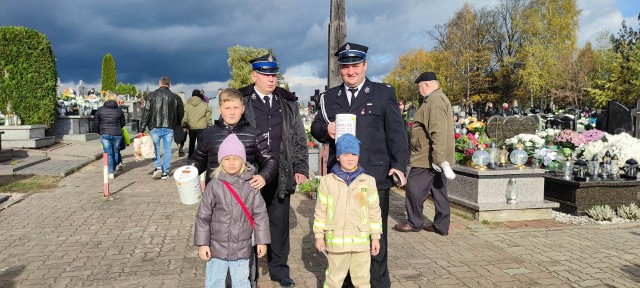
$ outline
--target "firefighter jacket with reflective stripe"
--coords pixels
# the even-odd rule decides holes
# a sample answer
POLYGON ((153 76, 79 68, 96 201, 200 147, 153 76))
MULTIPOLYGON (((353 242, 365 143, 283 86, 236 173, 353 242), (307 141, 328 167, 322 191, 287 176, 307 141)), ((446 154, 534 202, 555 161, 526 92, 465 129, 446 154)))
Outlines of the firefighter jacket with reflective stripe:
POLYGON ((316 239, 325 239, 326 248, 330 252, 370 251, 370 239, 379 239, 382 232, 382 221, 377 188, 375 179, 367 174, 361 174, 347 186, 345 181, 335 174, 331 173, 323 177, 318 188, 318 194, 314 217, 313 229, 316 239))

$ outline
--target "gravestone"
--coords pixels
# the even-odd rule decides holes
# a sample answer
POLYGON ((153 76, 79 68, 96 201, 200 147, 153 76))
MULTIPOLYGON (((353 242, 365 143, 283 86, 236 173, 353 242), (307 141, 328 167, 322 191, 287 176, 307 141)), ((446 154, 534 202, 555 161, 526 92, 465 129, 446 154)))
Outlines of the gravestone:
POLYGON ((501 116, 493 116, 487 121, 486 130, 487 135, 493 140, 498 143, 502 142, 519 134, 535 134, 538 128, 541 119, 536 115, 531 115, 529 116, 509 116, 505 117, 501 116))
POLYGON ((562 116, 559 118, 560 124, 562 130, 566 129, 570 129, 571 130, 576 131, 576 123, 575 116, 574 116, 570 114, 566 114, 562 116))
POLYGON ((606 131, 610 134, 619 134, 625 132, 633 135, 633 122, 632 118, 631 113, 628 108, 621 104, 615 101, 610 101, 608 104, 607 129, 606 131))
POLYGON ((635 123, 634 129, 636 138, 640 138, 640 100, 638 100, 636 104, 636 108, 630 111, 633 118, 633 123, 635 123))

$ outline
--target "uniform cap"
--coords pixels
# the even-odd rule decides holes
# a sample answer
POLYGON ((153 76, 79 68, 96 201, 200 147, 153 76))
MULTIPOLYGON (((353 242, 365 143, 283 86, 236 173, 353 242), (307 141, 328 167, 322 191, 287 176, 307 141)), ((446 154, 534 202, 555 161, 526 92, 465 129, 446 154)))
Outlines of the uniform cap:
POLYGON ((277 74, 279 69, 277 61, 275 57, 271 54, 266 54, 266 55, 250 60, 250 62, 252 65, 252 70, 262 74, 277 74))
POLYGON ((354 64, 359 63, 365 60, 368 49, 368 47, 361 45, 347 42, 339 48, 337 52, 336 51, 334 55, 338 57, 339 64, 354 64))

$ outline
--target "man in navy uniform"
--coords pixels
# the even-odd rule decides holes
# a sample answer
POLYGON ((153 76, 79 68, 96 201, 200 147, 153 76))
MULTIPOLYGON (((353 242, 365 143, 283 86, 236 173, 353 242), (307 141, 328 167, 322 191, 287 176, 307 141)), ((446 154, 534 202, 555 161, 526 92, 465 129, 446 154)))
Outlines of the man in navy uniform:
MULTIPOLYGON (((245 108, 244 117, 251 125, 267 135, 270 148, 279 163, 279 171, 271 182, 266 184, 261 191, 266 204, 270 221, 271 242, 267 255, 271 280, 278 281, 282 287, 291 287, 296 285, 290 276, 290 270, 287 263, 290 250, 289 237, 289 224, 290 196, 295 190, 296 184, 302 183, 307 180, 309 168, 308 161, 307 137, 299 111, 297 99, 291 92, 277 86, 277 76, 279 68, 275 56, 268 54, 250 61, 252 68, 251 77, 254 84, 239 89, 244 96, 243 101, 245 108)), ((251 264, 251 282, 254 287, 257 279, 257 258, 252 257, 251 264)))
POLYGON ((403 183, 409 159, 408 142, 402 116, 395 95, 395 91, 390 85, 373 82, 366 78, 367 63, 366 58, 368 47, 352 43, 345 43, 335 54, 338 58, 343 84, 330 89, 321 95, 320 106, 311 127, 312 136, 323 143, 330 143, 328 163, 328 171, 337 161, 335 156, 336 114, 346 113, 356 115, 356 131, 355 135, 361 142, 359 165, 363 167, 366 173, 375 177, 382 214, 383 230, 380 241, 380 251, 378 255, 372 257, 371 266, 371 287, 391 287, 387 263, 387 221, 389 209, 389 190, 394 184, 392 175, 396 173, 403 183))

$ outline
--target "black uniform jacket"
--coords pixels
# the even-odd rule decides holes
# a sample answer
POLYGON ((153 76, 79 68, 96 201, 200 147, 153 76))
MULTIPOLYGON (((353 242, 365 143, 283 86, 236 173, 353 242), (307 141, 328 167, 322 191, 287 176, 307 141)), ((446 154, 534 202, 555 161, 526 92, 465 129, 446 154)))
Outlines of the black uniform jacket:
POLYGON ((379 189, 390 189, 394 182, 388 174, 390 168, 394 168, 406 174, 409 158, 407 134, 402 116, 395 95, 394 89, 390 85, 373 82, 366 79, 352 106, 350 106, 347 99, 349 95, 342 84, 328 90, 321 95, 320 106, 311 127, 311 131, 314 138, 323 143, 330 143, 328 166, 327 172, 337 162, 336 155, 335 141, 328 136, 327 127, 329 122, 334 122, 336 114, 348 113, 356 116, 356 137, 361 141, 359 163, 364 169, 366 174, 373 176, 379 189))

